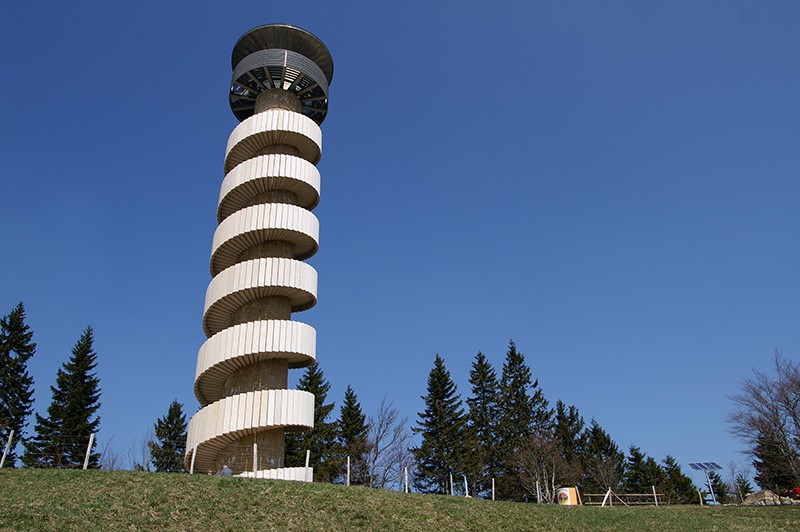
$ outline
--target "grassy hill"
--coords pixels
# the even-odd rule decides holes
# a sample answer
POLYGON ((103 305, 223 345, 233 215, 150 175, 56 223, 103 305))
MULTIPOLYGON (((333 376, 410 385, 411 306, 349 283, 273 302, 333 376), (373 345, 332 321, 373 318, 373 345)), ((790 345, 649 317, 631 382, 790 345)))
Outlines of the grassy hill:
POLYGON ((589 530, 800 530, 800 507, 711 507, 687 506, 623 508, 567 507, 500 502, 431 495, 405 494, 355 487, 214 477, 123 472, 40 470, 4 470, 0 471, 0 530, 48 529, 103 530, 350 530, 589 530))

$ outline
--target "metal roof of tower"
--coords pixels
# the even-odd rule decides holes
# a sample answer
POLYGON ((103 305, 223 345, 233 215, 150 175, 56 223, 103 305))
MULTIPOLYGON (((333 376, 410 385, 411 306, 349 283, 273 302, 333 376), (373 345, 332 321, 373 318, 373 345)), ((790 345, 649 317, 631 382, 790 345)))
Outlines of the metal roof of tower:
POLYGON ((310 32, 296 26, 285 24, 267 24, 252 29, 245 33, 236 43, 232 53, 231 64, 232 68, 236 68, 240 61, 252 53, 260 50, 273 49, 282 49, 294 51, 310 59, 316 63, 325 75, 329 85, 332 81, 334 67, 332 57, 328 49, 322 41, 310 32))

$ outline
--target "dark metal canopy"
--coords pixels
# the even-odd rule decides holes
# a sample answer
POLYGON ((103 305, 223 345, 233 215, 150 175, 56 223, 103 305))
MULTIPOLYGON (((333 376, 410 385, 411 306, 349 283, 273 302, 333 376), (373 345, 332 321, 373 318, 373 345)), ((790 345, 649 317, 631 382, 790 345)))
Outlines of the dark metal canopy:
POLYGON ((329 85, 332 81, 334 67, 331 54, 322 41, 306 30, 295 26, 284 24, 268 24, 251 29, 238 40, 233 50, 231 64, 234 70, 242 59, 257 51, 271 49, 282 49, 296 52, 312 60, 326 76, 329 85))
POLYGON ((233 73, 229 98, 232 111, 240 121, 253 115, 256 98, 263 91, 269 89, 281 89, 293 93, 301 102, 301 112, 319 124, 323 121, 327 113, 328 88, 333 76, 333 60, 326 46, 310 32, 294 26, 281 24, 258 26, 244 34, 234 46, 232 57, 233 73))

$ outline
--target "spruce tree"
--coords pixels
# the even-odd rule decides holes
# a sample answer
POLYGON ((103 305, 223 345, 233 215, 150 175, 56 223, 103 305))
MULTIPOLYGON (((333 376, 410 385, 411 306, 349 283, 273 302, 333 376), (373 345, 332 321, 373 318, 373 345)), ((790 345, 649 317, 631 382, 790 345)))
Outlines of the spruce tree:
POLYGON ((27 369, 28 360, 35 354, 36 344, 32 341, 33 333, 25 322, 25 309, 21 301, 9 314, 0 318, 0 446, 4 447, 12 430, 14 431, 13 441, 6 459, 5 466, 14 467, 17 459, 16 451, 18 444, 24 437, 24 430, 28 423, 27 419, 32 412, 33 398, 33 380, 27 369))
POLYGON ((552 412, 538 384, 538 379, 531 383, 531 370, 525 362, 524 355, 517 350, 515 343, 511 339, 503 367, 500 384, 498 434, 497 446, 503 466, 503 471, 498 481, 499 485, 498 490, 502 498, 521 500, 525 497, 525 491, 520 479, 518 471, 512 465, 512 457, 521 449, 529 436, 535 434, 547 438, 552 436, 552 412))
POLYGON ((769 489, 779 494, 795 487, 795 477, 790 465, 798 462, 798 457, 793 451, 782 444, 782 438, 776 438, 767 432, 757 437, 753 452, 754 459, 752 463, 756 471, 754 479, 762 489, 769 489))
POLYGON ((571 404, 568 408, 560 399, 556 404, 554 436, 565 464, 562 478, 558 479, 559 483, 563 485, 576 485, 580 483, 583 472, 581 457, 585 443, 583 433, 585 423, 577 408, 571 404))
MULTIPOLYGON (((368 479, 368 471, 367 456, 369 449, 367 438, 369 427, 356 394, 349 384, 346 389, 338 423, 338 445, 343 455, 341 461, 346 468, 346 459, 350 456, 351 464, 351 471, 350 480, 351 484, 365 484, 368 479)), ((341 474, 346 474, 346 469, 341 474)))
MULTIPOLYGON (((100 406, 99 380, 94 372, 97 356, 93 349, 93 329, 88 326, 74 347, 70 358, 58 371, 55 386, 51 386, 53 397, 45 418, 36 413, 35 437, 25 443, 26 449, 23 461, 27 466, 42 467, 73 468, 82 466, 91 433, 97 433, 100 419, 95 415, 100 406)), ((89 466, 95 468, 99 466, 99 453, 90 453, 89 466)))
POLYGON ((334 408, 334 403, 326 404, 327 396, 331 385, 325 378, 320 366, 316 362, 309 366, 298 384, 297 389, 309 392, 314 395, 314 426, 311 431, 303 432, 286 432, 285 462, 287 467, 299 467, 305 464, 306 451, 310 449, 310 460, 309 465, 314 468, 314 480, 320 482, 330 482, 334 479, 340 467, 340 453, 337 448, 336 438, 337 432, 336 423, 327 421, 334 408))
POLYGON ((499 411, 498 402, 499 386, 495 370, 483 353, 478 352, 472 364, 469 377, 471 388, 471 395, 466 401, 469 408, 467 419, 469 428, 474 436, 474 457, 479 465, 479 474, 473 482, 473 491, 478 495, 488 495, 491 488, 491 479, 496 476, 500 470, 500 465, 496 448, 496 427, 499 411))
POLYGON ((684 474, 674 457, 668 454, 662 462, 665 479, 663 490, 668 503, 673 504, 695 504, 699 502, 698 498, 697 489, 690 478, 684 474))
POLYGON ((757 473, 755 479, 762 488, 780 492, 800 485, 800 399, 800 365, 776 350, 770 372, 754 370, 753 376, 742 383, 740 393, 731 397, 736 407, 729 417, 733 434, 745 442, 748 446, 747 450, 755 459, 753 463, 757 473))
POLYGON ((632 445, 629 451, 629 455, 625 464, 625 469, 624 484, 626 492, 633 493, 647 493, 651 492, 653 486, 661 487, 664 483, 665 477, 664 472, 656 461, 651 457, 642 452, 639 447, 632 445))
POLYGON ((624 475, 625 455, 607 432, 598 424, 596 420, 592 419, 589 426, 584 431, 585 446, 582 455, 582 461, 584 473, 582 484, 583 490, 588 493, 601 493, 610 488, 617 489, 621 484, 624 475))
POLYGON ((560 400, 557 401, 555 416, 555 436, 563 452, 565 458, 570 461, 575 460, 582 451, 583 443, 582 435, 585 423, 577 408, 573 405, 567 406, 560 400))
POLYGON ((441 357, 437 353, 435 357, 434 366, 428 375, 426 395, 422 396, 425 406, 424 411, 418 413, 417 427, 412 428, 413 432, 422 435, 419 447, 411 449, 417 463, 417 475, 414 482, 418 490, 423 492, 445 494, 449 492, 449 479, 451 474, 456 479, 462 472, 466 449, 464 443, 466 420, 456 387, 441 357))
POLYGON ((739 473, 735 475, 734 481, 735 487, 740 497, 743 499, 748 495, 753 492, 753 488, 749 480, 745 474, 739 473))
POLYGON ((183 462, 186 448, 187 426, 186 418, 181 404, 175 399, 170 405, 164 417, 158 419, 154 425, 155 440, 148 441, 148 446, 151 456, 151 460, 156 472, 184 472, 183 462))

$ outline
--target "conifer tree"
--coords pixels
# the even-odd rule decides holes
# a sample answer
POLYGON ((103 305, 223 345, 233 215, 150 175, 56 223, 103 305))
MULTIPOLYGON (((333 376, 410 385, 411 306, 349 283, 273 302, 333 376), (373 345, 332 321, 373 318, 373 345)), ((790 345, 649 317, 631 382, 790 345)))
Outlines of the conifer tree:
POLYGON ((456 387, 441 357, 437 354, 427 381, 427 393, 422 398, 425 404, 425 410, 418 413, 419 419, 412 431, 421 435, 420 446, 411 450, 417 462, 417 473, 415 484, 418 490, 423 492, 444 494, 449 492, 449 478, 451 474, 456 478, 462 473, 466 449, 464 443, 466 420, 456 387))
POLYGON ((665 478, 664 472, 656 461, 651 457, 642 452, 639 447, 632 445, 629 451, 629 455, 625 464, 625 491, 632 493, 647 493, 651 492, 653 486, 661 487, 663 485, 665 478))
POLYGON ((576 485, 580 483, 583 472, 581 457, 585 445, 583 434, 585 423, 577 408, 573 405, 568 407, 559 399, 556 405, 554 435, 565 464, 562 478, 558 479, 562 485, 576 485))
POLYGON ((286 432, 286 438, 285 459, 287 468, 304 466, 306 451, 310 449, 310 460, 309 465, 314 468, 314 477, 317 482, 330 482, 334 479, 340 467, 340 454, 337 449, 336 438, 337 431, 335 422, 327 421, 334 408, 334 403, 326 404, 327 396, 331 385, 325 378, 320 366, 316 362, 309 366, 298 384, 297 389, 312 393, 315 399, 314 426, 311 431, 303 432, 286 432))
POLYGON ((720 504, 725 504, 729 502, 731 488, 729 486, 716 471, 710 471, 709 476, 716 501, 720 504))
POLYGON ((583 443, 582 435, 585 423, 577 408, 573 405, 567 406, 560 400, 557 401, 555 416, 555 435, 560 444, 565 458, 571 461, 577 458, 582 451, 583 443))
MULTIPOLYGON (((367 456, 369 449, 367 438, 369 427, 356 394, 349 384, 346 389, 338 423, 338 445, 343 455, 342 462, 346 465, 346 458, 351 457, 351 471, 350 480, 351 484, 365 484, 368 479, 368 471, 367 456)), ((342 474, 346 474, 345 470, 342 474)))
POLYGON ((796 477, 791 466, 798 463, 798 458, 795 452, 787 447, 782 443, 783 438, 776 438, 770 433, 765 433, 757 437, 753 450, 754 459, 752 463, 756 472, 754 479, 762 489, 768 489, 777 493, 781 493, 794 487, 796 477))
MULTIPOLYGON (((93 348, 93 329, 88 326, 74 347, 70 358, 58 371, 55 386, 51 386, 53 397, 45 418, 36 413, 35 437, 25 443, 26 449, 23 461, 27 466, 42 467, 73 468, 82 466, 91 433, 97 433, 100 419, 95 415, 100 406, 99 380, 94 372, 97 356, 93 348)), ((89 466, 95 468, 99 466, 99 453, 90 453, 89 466)))
POLYGON ((517 350, 515 343, 511 339, 504 363, 500 382, 498 436, 497 446, 503 466, 503 472, 498 480, 500 497, 521 500, 525 497, 525 491, 516 469, 512 464, 512 458, 523 446, 529 436, 535 434, 548 438, 552 436, 552 412, 538 384, 538 379, 531 383, 531 370, 525 362, 524 355, 517 350))
POLYGON ((516 349, 515 343, 511 339, 504 364, 501 379, 499 401, 500 413, 499 428, 501 439, 501 445, 507 448, 507 452, 518 447, 527 435, 535 431, 546 431, 552 429, 552 419, 553 413, 538 383, 538 378, 532 382, 531 371, 525 360, 524 355, 516 349))
POLYGON ((754 370, 753 375, 742 383, 740 393, 731 397, 736 407, 729 417, 732 433, 747 444, 747 451, 756 459, 752 462, 756 472, 755 480, 762 488, 780 492, 800 485, 800 399, 800 365, 776 350, 770 372, 754 370))
POLYGON ((699 503, 697 489, 690 478, 684 474, 674 457, 668 454, 662 462, 665 479, 663 488, 665 497, 670 504, 694 504, 699 503))
POLYGON ((468 425, 474 436, 474 457, 478 465, 479 473, 473 483, 473 491, 479 495, 486 495, 491 488, 491 479, 496 476, 500 470, 500 466, 496 446, 496 425, 499 411, 498 402, 499 387, 495 371, 483 353, 478 352, 472 364, 469 379, 472 394, 466 401, 469 408, 467 417, 468 425))
POLYGON ((620 486, 623 478, 625 462, 625 455, 607 432, 598 424, 596 420, 592 419, 589 426, 584 431, 585 446, 582 455, 584 474, 582 484, 583 490, 590 493, 605 492, 608 488, 616 489, 620 486))
POLYGON ((32 340, 33 333, 25 322, 25 309, 21 301, 9 314, 0 318, 0 446, 5 446, 11 431, 14 431, 13 441, 4 465, 14 468, 17 457, 16 450, 18 443, 23 440, 27 419, 32 412, 33 398, 33 380, 27 369, 28 360, 35 354, 36 345, 32 340))
POLYGON ((184 472, 183 462, 186 448, 187 426, 186 418, 181 404, 175 399, 170 405, 164 417, 158 419, 154 425, 155 439, 148 442, 152 463, 156 472, 184 472))
POLYGON ((739 473, 735 475, 734 481, 735 487, 738 493, 743 500, 748 494, 753 493, 753 488, 750 481, 746 475, 742 473, 739 473))

